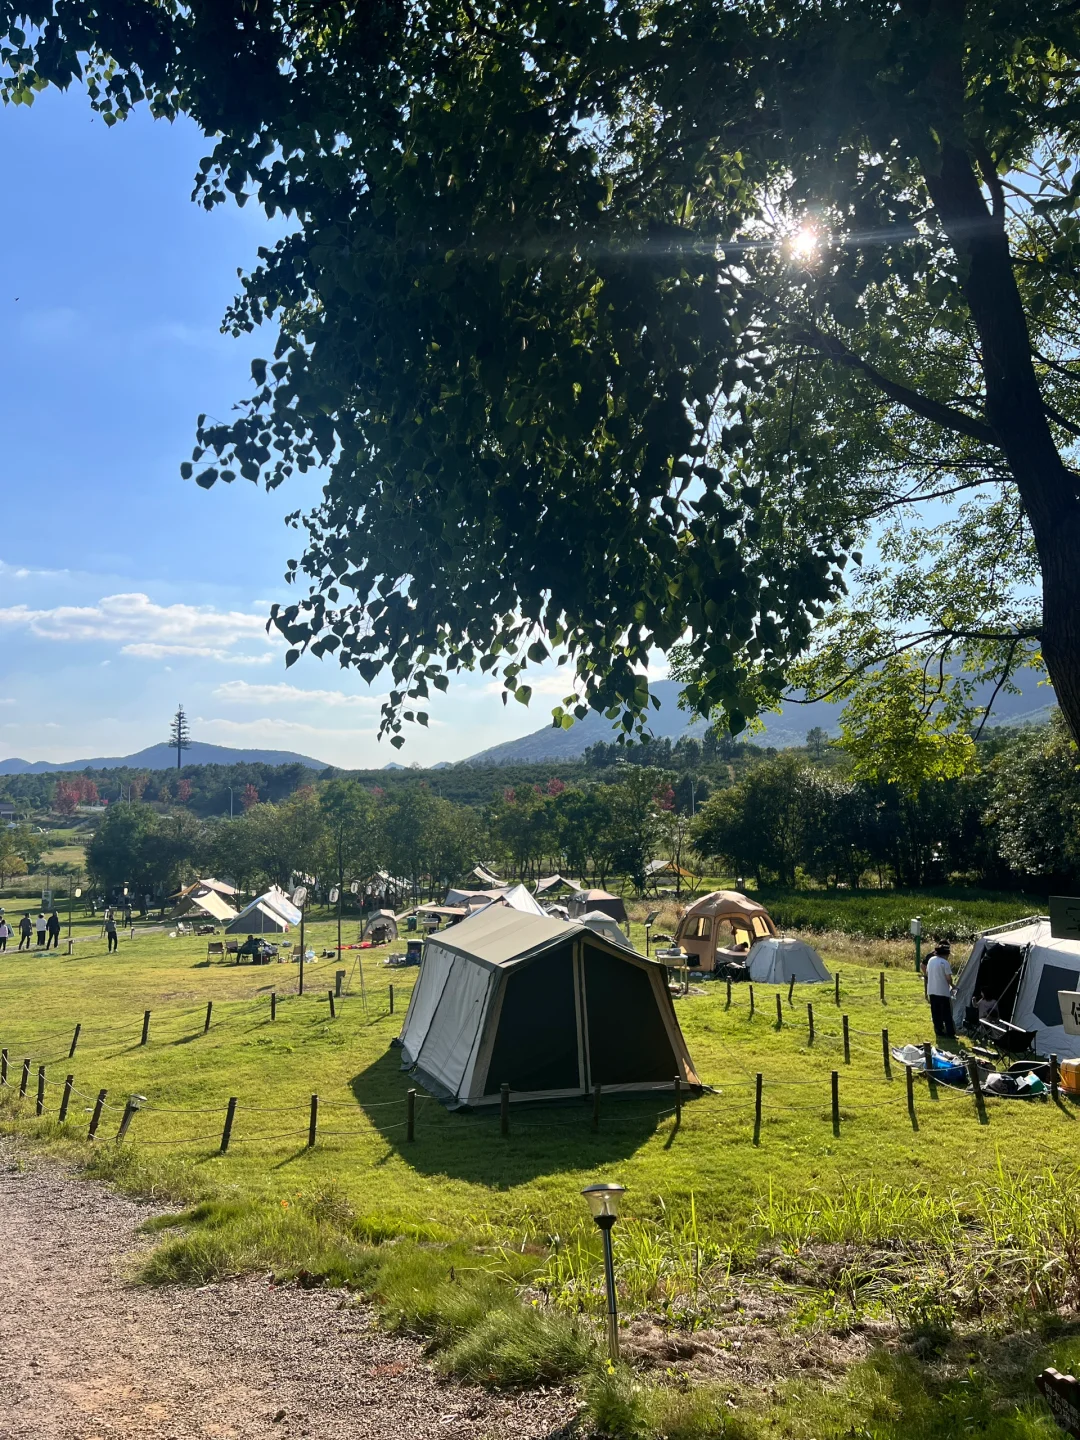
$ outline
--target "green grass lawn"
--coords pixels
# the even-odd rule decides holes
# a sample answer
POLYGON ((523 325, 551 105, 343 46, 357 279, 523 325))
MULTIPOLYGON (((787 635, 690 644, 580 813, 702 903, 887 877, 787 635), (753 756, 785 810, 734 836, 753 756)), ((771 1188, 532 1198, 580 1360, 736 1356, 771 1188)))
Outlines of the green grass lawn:
MULTIPOLYGON (((0 960, 0 1042, 10 1057, 3 1124, 80 1157, 93 1096, 107 1087, 109 1104, 94 1151, 98 1171, 185 1203, 209 1202, 165 1254, 161 1274, 199 1279, 244 1264, 331 1274, 382 1288, 383 1298, 422 1289, 407 1276, 372 1278, 371 1243, 394 1237, 418 1238, 443 1284, 442 1244, 512 1281, 537 1287, 568 1311, 595 1301, 596 1250, 578 1191, 591 1180, 612 1178, 627 1186, 626 1219, 617 1230, 626 1306, 662 1310, 686 1324, 707 1323, 727 1290, 732 1264, 751 1270, 764 1243, 796 1249, 824 1241, 894 1249, 899 1242, 951 1253, 952 1235, 994 1242, 994 1214, 1009 1204, 1014 1227, 1039 1230, 1044 1174, 1074 1177, 1078 1114, 1071 1104, 987 1101, 987 1124, 980 1124, 971 1098, 916 1082, 916 1129, 912 1126, 901 1067, 884 1075, 881 1030, 896 1044, 930 1039, 927 1009, 907 944, 823 947, 826 963, 841 974, 841 1005, 830 986, 798 987, 777 1025, 775 988, 756 986, 753 1015, 747 987, 708 983, 675 1004, 697 1070, 711 1091, 686 1103, 677 1125, 670 1097, 604 1100, 598 1132, 591 1131, 591 1103, 513 1109, 509 1138, 500 1137, 498 1114, 451 1114, 432 1099, 418 1099, 415 1142, 405 1140, 407 1077, 394 1047, 416 971, 385 968, 386 950, 353 951, 307 967, 307 994, 296 996, 297 966, 206 963, 206 940, 138 932, 110 958, 94 924, 80 922, 74 955, 7 952, 0 960), (147 1097, 121 1152, 113 1142, 124 1100, 134 1092, 147 1097), (217 1153, 228 1098, 239 1100, 229 1154, 217 1153), (68 1071, 78 1090, 62 1132, 54 1120, 68 1071), (764 1075, 763 1124, 754 1143, 754 1076, 764 1075), (46 1063, 46 1115, 34 1117, 37 1066, 46 1063), (319 1095, 319 1143, 306 1147, 311 1094, 319 1095), (349 973, 333 1020, 327 996, 338 967, 349 973), (831 1072, 839 1072, 841 1122, 835 1134, 830 1111, 831 1072), (33 1071, 26 1101, 13 1095, 25 1056, 33 1071), (849 1017, 852 1058, 845 1064, 840 1020, 849 1017), (82 1026, 75 1059, 66 1058, 75 1022, 82 1026), (814 1004, 816 1039, 809 1044, 806 1003, 814 1004), (888 963, 885 1004, 879 997, 879 967, 888 963), (151 1011, 149 1044, 139 1044, 146 1009, 151 1011), (277 1020, 270 1020, 270 991, 278 992, 277 1020), (207 1001, 213 1001, 212 1026, 203 1034, 207 1001)), ((307 929, 317 953, 332 944, 334 925, 320 921, 307 929)), ((435 1334, 440 1323, 401 1302, 400 1315, 435 1334)), ((1080 1226, 1057 1186, 1059 1229, 1080 1226)), ((765 1433, 802 1435, 773 1417, 765 1433)))

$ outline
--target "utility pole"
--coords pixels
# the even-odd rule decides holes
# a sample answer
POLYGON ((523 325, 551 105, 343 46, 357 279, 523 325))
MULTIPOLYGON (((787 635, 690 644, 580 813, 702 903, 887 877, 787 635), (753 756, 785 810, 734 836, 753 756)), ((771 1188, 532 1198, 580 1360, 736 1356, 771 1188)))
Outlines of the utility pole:
POLYGON ((227 786, 230 796, 230 806, 229 815, 230 819, 234 818, 234 787, 230 786, 227 786))

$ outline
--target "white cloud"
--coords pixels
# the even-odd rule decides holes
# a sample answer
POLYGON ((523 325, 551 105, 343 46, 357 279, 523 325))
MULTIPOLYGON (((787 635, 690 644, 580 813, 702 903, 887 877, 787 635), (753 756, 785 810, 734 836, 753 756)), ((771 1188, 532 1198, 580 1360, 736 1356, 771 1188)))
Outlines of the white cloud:
POLYGON ((40 639, 72 643, 111 643, 120 645, 120 653, 137 658, 157 660, 170 656, 197 657, 241 663, 264 663, 270 659, 269 648, 255 655, 236 652, 236 645, 257 643, 266 648, 274 642, 265 630, 265 616, 238 611, 220 611, 211 606, 196 606, 184 604, 158 605, 142 592, 107 596, 93 605, 34 609, 23 604, 0 608, 0 628, 24 630, 40 639))
POLYGON ((199 725, 199 738, 207 738, 211 733, 218 737, 227 737, 230 743, 238 739, 251 743, 269 741, 276 744, 290 736, 338 738, 356 738, 376 735, 375 728, 342 728, 324 727, 308 723, 271 717, 262 717, 249 721, 234 721, 222 718, 197 718, 192 725, 199 725))
MULTIPOLYGON (((519 684, 530 686, 534 696, 552 696, 561 699, 571 694, 577 694, 574 671, 563 669, 552 673, 533 673, 526 671, 519 676, 519 684)), ((499 695, 505 689, 501 680, 493 680, 486 683, 483 688, 484 694, 499 695)))
POLYGON ((352 695, 340 690, 317 689, 309 690, 287 683, 253 684, 240 680, 222 682, 212 693, 215 697, 229 703, 268 706, 300 704, 310 704, 333 708, 352 707, 368 710, 375 710, 385 697, 381 695, 352 695))

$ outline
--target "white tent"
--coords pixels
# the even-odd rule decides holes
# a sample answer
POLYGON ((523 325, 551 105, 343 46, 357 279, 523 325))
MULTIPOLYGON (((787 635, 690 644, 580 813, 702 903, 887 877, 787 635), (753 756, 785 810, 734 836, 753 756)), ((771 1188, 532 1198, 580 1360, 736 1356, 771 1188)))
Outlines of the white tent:
POLYGON ((664 967, 610 941, 587 927, 496 905, 425 941, 422 963, 400 1037, 404 1064, 435 1094, 455 1105, 497 1104, 502 1083, 509 1084, 514 1101, 587 1095, 597 1083, 607 1090, 670 1090, 674 1074, 698 1086, 667 988, 664 967))
POLYGON ((1052 938, 1047 917, 1033 916, 1009 926, 998 927, 979 936, 958 979, 953 1007, 955 1024, 963 1023, 966 1009, 979 994, 997 1003, 997 1012, 989 1017, 992 1021, 1000 1020, 1037 1033, 1035 1049, 1042 1054, 1073 1058, 1080 1056, 1080 1036, 1068 1034, 1063 1026, 1058 992, 1080 990, 1080 942, 1052 938))
POLYGON ((618 922, 604 912, 596 911, 590 911, 579 917, 580 922, 599 934, 603 935, 613 943, 634 953, 638 953, 623 931, 618 922))
POLYGON ((258 898, 262 903, 270 907, 290 925, 299 925, 301 918, 300 910, 293 904, 286 892, 276 885, 272 885, 263 895, 258 898))
POLYGON ((300 912, 278 886, 272 886, 268 891, 249 903, 225 928, 228 934, 284 933, 292 925, 299 924, 301 917, 300 912))
POLYGON ((794 937, 770 937, 758 940, 750 949, 746 960, 749 979, 755 982, 778 984, 789 984, 793 978, 800 983, 827 983, 831 977, 817 951, 807 943, 794 937))
POLYGON ((222 896, 215 891, 210 889, 187 894, 174 908, 171 918, 177 919, 183 916, 198 915, 206 916, 220 923, 227 923, 236 918, 237 912, 222 896))

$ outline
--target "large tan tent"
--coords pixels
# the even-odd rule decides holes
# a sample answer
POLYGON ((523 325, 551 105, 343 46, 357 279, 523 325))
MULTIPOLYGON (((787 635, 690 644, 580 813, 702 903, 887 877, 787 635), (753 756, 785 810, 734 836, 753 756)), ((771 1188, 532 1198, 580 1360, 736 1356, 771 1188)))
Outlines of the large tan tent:
POLYGON ((765 907, 740 892, 720 890, 706 895, 688 907, 678 925, 674 942, 698 962, 696 967, 706 971, 715 970, 718 961, 745 959, 752 945, 758 940, 779 934, 765 907))
POLYGON ((189 890, 174 908, 171 918, 178 919, 185 917, 207 917, 218 923, 226 924, 236 918, 238 912, 218 893, 212 889, 201 890, 195 889, 193 894, 189 890))
POLYGON ((663 967, 581 925, 493 906, 425 942, 421 967, 400 1037, 404 1068, 414 1070, 422 1085, 455 1107, 498 1103, 502 1084, 508 1084, 514 1101, 582 1096, 599 1083, 605 1091, 670 1090, 675 1074, 692 1086, 700 1086, 674 1011, 663 967))

